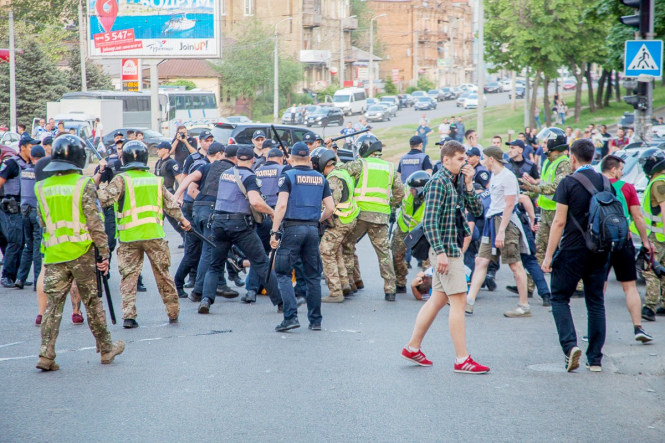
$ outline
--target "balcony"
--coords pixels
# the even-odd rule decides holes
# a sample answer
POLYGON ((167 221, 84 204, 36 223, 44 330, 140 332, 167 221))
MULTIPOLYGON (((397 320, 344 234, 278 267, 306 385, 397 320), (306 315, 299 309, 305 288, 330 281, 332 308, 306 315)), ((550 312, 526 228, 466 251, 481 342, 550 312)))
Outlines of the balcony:
POLYGON ((321 8, 321 0, 303 0, 303 15, 302 19, 304 28, 320 27, 322 23, 321 8))
POLYGON ((346 18, 348 19, 344 19, 343 26, 345 30, 354 30, 358 29, 358 19, 356 18, 346 18))

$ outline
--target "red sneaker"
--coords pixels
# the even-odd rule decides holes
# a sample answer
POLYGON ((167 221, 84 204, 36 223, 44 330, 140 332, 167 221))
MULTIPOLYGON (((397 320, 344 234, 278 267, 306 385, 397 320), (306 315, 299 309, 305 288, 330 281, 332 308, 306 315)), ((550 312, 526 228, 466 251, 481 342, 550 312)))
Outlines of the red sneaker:
POLYGON ((35 323, 36 326, 40 326, 42 321, 42 315, 38 315, 36 318, 35 323))
POLYGON ((460 373, 477 374, 484 374, 489 372, 490 368, 479 364, 473 360, 470 355, 469 355, 463 363, 459 364, 455 362, 454 367, 454 372, 460 373))
POLYGON ((80 325, 84 323, 84 320, 82 315, 80 314, 72 314, 72 320, 73 324, 78 325, 80 325))
POLYGON ((416 352, 412 352, 405 347, 402 351, 401 356, 405 359, 410 361, 418 365, 428 367, 433 365, 433 363, 425 357, 424 353, 420 349, 416 352))

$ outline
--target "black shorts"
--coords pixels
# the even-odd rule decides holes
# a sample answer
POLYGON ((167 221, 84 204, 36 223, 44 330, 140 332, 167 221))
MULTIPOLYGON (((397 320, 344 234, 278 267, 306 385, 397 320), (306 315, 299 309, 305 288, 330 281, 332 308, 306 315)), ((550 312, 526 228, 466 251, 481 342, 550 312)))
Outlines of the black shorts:
POLYGON ((610 257, 610 265, 607 272, 606 281, 609 276, 610 271, 613 267, 616 279, 618 282, 629 282, 637 280, 636 259, 636 250, 631 240, 630 243, 620 250, 611 252, 610 257))

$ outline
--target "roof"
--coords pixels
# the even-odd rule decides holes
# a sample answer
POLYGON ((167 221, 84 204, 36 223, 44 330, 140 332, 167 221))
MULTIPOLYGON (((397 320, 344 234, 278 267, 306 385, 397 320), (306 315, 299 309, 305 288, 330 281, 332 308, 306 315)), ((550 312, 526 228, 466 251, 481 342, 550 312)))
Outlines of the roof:
MULTIPOLYGON (((347 57, 358 61, 362 61, 369 62, 370 58, 370 53, 354 46, 352 46, 351 54, 347 57)), ((376 62, 378 61, 382 61, 383 59, 374 54, 372 60, 376 62)))
MULTIPOLYGON (((207 60, 195 59, 170 59, 160 62, 157 67, 159 79, 182 78, 214 78, 221 77, 221 74, 215 70, 207 60)), ((149 68, 143 68, 143 78, 147 80, 150 76, 150 72, 149 68)))

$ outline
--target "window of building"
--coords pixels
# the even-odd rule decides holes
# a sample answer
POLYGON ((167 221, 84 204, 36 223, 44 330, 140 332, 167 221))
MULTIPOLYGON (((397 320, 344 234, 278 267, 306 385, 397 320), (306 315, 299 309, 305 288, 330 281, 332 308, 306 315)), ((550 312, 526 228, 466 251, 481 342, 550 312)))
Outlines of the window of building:
POLYGON ((244 15, 247 16, 253 16, 254 14, 254 0, 244 0, 244 15))

